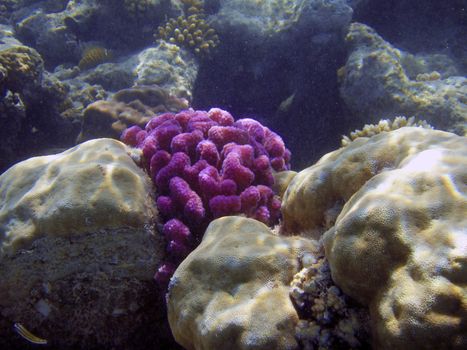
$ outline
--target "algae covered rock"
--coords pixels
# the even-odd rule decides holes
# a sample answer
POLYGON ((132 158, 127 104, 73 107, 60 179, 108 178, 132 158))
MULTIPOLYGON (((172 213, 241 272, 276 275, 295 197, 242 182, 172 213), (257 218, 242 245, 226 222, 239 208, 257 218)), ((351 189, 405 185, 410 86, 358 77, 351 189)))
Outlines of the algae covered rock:
POLYGON ((199 67, 199 63, 197 63, 194 55, 185 49, 164 41, 161 41, 157 46, 148 48, 140 52, 137 56, 137 64, 133 70, 133 72, 136 77, 134 81, 135 85, 157 85, 167 90, 174 95, 191 101, 194 87, 199 67))
POLYGON ((285 232, 306 232, 320 236, 324 232, 325 249, 334 282, 348 295, 369 306, 373 327, 374 344, 381 349, 401 349, 428 348, 435 344, 439 348, 465 348, 467 344, 465 332, 467 317, 466 291, 467 191, 467 146, 466 138, 449 133, 421 128, 405 127, 394 131, 382 133, 370 138, 358 138, 347 146, 324 156, 317 164, 297 174, 287 189, 283 203, 285 232))
POLYGON ((100 137, 119 138, 125 128, 134 125, 144 127, 147 122, 156 114, 170 111, 175 112, 188 108, 188 100, 181 98, 172 95, 167 91, 155 85, 151 86, 137 86, 119 91, 114 94, 111 99, 105 100, 98 100, 88 105, 83 114, 81 131, 77 138, 78 142, 100 137))
POLYGON ((15 162, 26 158, 33 153, 45 148, 45 140, 47 140, 47 148, 61 146, 66 143, 73 131, 73 126, 68 122, 62 119, 59 114, 64 107, 66 95, 66 86, 48 74, 44 69, 44 61, 36 50, 23 45, 12 38, 9 29, 0 28, 0 155, 0 173, 15 162))
POLYGON ((294 334, 299 318, 289 296, 291 281, 300 268, 298 257, 306 252, 314 252, 317 248, 311 241, 298 237, 280 237, 273 234, 268 227, 256 220, 239 217, 224 217, 211 222, 199 247, 186 258, 176 271, 169 286, 168 299, 168 317, 172 332, 177 342, 187 349, 292 349, 298 346, 294 334))
POLYGON ((157 324, 163 318, 153 282, 153 274, 163 254, 163 243, 151 232, 156 210, 151 194, 151 182, 134 161, 128 148, 117 140, 97 139, 79 145, 60 154, 32 158, 17 164, 0 176, 0 274, 2 281, 0 285, 0 345, 11 346, 15 344, 10 331, 15 321, 23 324, 26 328, 58 348, 131 347, 139 342, 138 332, 143 332, 149 323, 157 324))
POLYGON ((346 37, 349 53, 346 65, 338 71, 341 82, 341 95, 347 105, 362 122, 376 122, 382 118, 390 118, 396 115, 402 115, 415 116, 425 120, 435 127, 464 135, 467 129, 467 110, 466 106, 467 80, 460 71, 456 69, 449 60, 440 55, 434 55, 434 57, 413 55, 398 49, 386 41, 371 28, 361 23, 352 23, 346 37))

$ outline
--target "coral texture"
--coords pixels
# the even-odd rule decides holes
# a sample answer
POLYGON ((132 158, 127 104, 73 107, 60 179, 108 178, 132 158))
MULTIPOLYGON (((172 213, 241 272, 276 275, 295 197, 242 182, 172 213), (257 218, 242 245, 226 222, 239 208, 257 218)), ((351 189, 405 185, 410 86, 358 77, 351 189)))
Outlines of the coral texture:
POLYGON ((147 324, 161 324, 163 315, 157 311, 161 308, 154 285, 153 272, 161 261, 164 249, 164 241, 153 234, 152 225, 156 213, 155 202, 149 195, 152 185, 150 180, 129 155, 135 152, 118 141, 107 139, 99 139, 84 143, 60 154, 28 159, 12 167, 0 176, 0 277, 0 348, 6 348, 25 348, 24 338, 14 347, 8 342, 17 339, 11 335, 11 326, 19 321, 29 330, 48 341, 55 348, 130 348, 140 341, 135 334, 145 328, 147 324))
POLYGON ((298 237, 281 237, 273 234, 268 227, 256 220, 239 217, 224 217, 211 222, 199 247, 182 262, 171 281, 167 298, 169 323, 176 341, 188 349, 295 349, 298 345, 294 335, 299 318, 289 296, 290 283, 300 267, 298 257, 306 253, 313 254, 317 247, 309 240, 298 237))
MULTIPOLYGON (((166 113, 152 119, 147 124, 144 130, 137 126, 124 130, 122 140, 129 145, 142 149, 144 166, 154 182, 158 196, 157 203, 160 214, 165 222, 163 232, 168 242, 167 249, 172 263, 176 264, 190 252, 198 243, 206 227, 213 218, 227 215, 242 214, 257 219, 269 225, 276 224, 280 214, 280 201, 271 188, 274 183, 273 171, 280 171, 289 169, 290 153, 279 136, 253 119, 241 119, 235 122, 233 117, 227 112, 214 107, 209 112, 188 110, 176 114, 166 113)), ((168 266, 163 266, 155 278, 166 284, 168 266)))
POLYGON ((389 349, 430 348, 434 343, 439 348, 465 348, 467 341, 465 330, 467 320, 466 289, 467 266, 465 262, 466 251, 467 203, 466 197, 467 139, 450 133, 415 127, 405 127, 394 131, 379 134, 370 138, 358 138, 347 146, 324 156, 317 164, 297 174, 287 189, 283 203, 284 231, 289 232, 304 232, 319 236, 324 233, 325 248, 334 281, 348 295, 369 306, 373 327, 374 342, 378 348, 389 349))
POLYGON ((17 92, 23 89, 36 84, 40 84, 40 80, 43 72, 43 60, 37 51, 31 48, 24 46, 17 46, 0 51, 0 67, 6 71, 4 79, 2 79, 0 88, 3 88, 3 84, 7 88, 17 92))
POLYGON ((105 227, 138 226, 150 221, 154 214, 149 195, 152 189, 150 182, 143 181, 145 175, 128 154, 133 151, 119 141, 107 139, 97 139, 79 145, 62 153, 54 155, 31 158, 12 167, 1 175, 0 188, 0 196, 3 200, 0 209, 0 225, 2 253, 15 253, 17 249, 26 247, 38 237, 45 235, 74 235, 105 227))

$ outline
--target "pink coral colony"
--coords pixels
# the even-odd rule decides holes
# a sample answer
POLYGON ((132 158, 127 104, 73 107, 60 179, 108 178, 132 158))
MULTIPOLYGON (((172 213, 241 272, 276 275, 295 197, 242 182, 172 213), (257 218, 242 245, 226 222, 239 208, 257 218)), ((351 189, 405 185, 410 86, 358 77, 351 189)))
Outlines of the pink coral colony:
POLYGON ((124 131, 121 138, 124 143, 142 149, 144 166, 156 187, 157 206, 164 223, 162 231, 167 243, 167 261, 158 269, 155 278, 159 285, 166 286, 176 267, 200 241, 203 233, 210 221, 221 216, 241 214, 258 220, 270 226, 276 224, 280 216, 280 200, 273 192, 271 188, 274 182, 273 171, 290 170, 290 151, 284 147, 283 139, 254 119, 245 118, 235 122, 231 114, 219 108, 213 108, 207 112, 190 109, 176 114, 166 113, 152 118, 143 130, 137 126, 132 126, 124 131))

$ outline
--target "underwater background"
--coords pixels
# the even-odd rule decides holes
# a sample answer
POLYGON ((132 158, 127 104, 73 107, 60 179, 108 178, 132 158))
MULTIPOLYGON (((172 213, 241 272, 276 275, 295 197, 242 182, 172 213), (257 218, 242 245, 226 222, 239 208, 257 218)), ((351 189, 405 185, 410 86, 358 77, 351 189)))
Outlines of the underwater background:
MULTIPOLYGON (((85 139, 112 135, 109 131, 114 118, 128 118, 109 115, 106 121, 88 121, 86 107, 99 100, 110 100, 119 90, 142 86, 157 86, 176 97, 185 99, 194 109, 224 108, 237 117, 254 117, 281 135, 294 155, 292 161, 293 169, 302 169, 339 144, 340 136, 371 122, 402 115, 426 120, 435 127, 462 133, 462 124, 465 120, 466 24, 464 1, 433 2, 387 1, 219 1, 155 1, 20 1, 4 0, 0 5, 1 94, 1 171, 29 156, 49 153, 55 148, 67 148, 85 139), (370 53, 384 58, 387 50, 400 50, 401 57, 380 67, 354 66, 349 58, 365 60, 370 53), (362 51, 367 43, 354 41, 348 36, 350 23, 366 25, 356 30, 381 39, 381 43, 362 51), (411 83, 424 80, 435 89, 446 89, 444 96, 427 96, 428 87, 411 83), (393 77, 398 71, 405 76, 393 77)), ((187 106, 174 104, 167 109, 180 110, 187 106)), ((148 101, 149 107, 165 103, 148 101)))
POLYGON ((0 0, 0 285, 0 348, 158 349, 245 348, 271 349, 422 348, 422 344, 462 349, 466 341, 465 271, 467 202, 465 193, 467 105, 467 1, 345 0, 0 0), (227 308, 237 296, 247 306, 227 308), (235 318, 240 308, 255 321, 235 318), (402 291, 385 279, 411 286, 402 291), (425 282, 431 273, 444 282, 425 282), (397 269, 407 265, 407 276, 397 269))

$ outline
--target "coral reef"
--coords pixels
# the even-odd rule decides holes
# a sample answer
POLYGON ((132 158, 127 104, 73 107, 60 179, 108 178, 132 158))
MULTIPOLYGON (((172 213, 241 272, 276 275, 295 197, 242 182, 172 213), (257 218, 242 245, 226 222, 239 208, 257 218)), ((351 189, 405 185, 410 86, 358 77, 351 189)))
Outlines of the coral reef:
POLYGON ((338 288, 332 280, 328 262, 322 254, 308 254, 300 255, 300 261, 302 268, 292 279, 290 296, 298 311, 300 319, 296 326, 296 337, 302 349, 315 349, 368 348, 371 340, 369 329, 369 316, 367 310, 357 305, 338 288))
POLYGON ((378 134, 370 138, 364 137, 358 138, 347 146, 327 154, 312 166, 298 173, 292 180, 287 189, 282 206, 283 224, 283 233, 295 233, 307 231, 312 235, 314 230, 319 237, 333 225, 343 206, 367 181, 377 174, 398 167, 403 160, 434 145, 440 144, 455 137, 453 134, 434 130, 416 127, 404 127, 394 131, 378 134))
MULTIPOLYGON (((64 83, 67 87, 68 90, 66 104, 66 108, 60 113, 63 118, 79 125, 77 132, 79 132, 83 122, 83 112, 88 105, 99 100, 103 100, 109 97, 109 93, 102 86, 96 85, 91 85, 80 80, 72 79, 67 79, 64 83)), ((76 135, 72 138, 76 139, 76 135)))
POLYGON ((384 119, 379 121, 377 125, 371 124, 365 124, 362 130, 356 130, 351 132, 349 136, 343 136, 341 140, 341 146, 344 147, 354 140, 360 137, 371 137, 382 132, 386 132, 398 129, 402 127, 409 126, 426 128, 431 129, 434 128, 425 121, 415 121, 414 117, 407 118, 405 117, 397 117, 392 120, 384 119))
POLYGON ((467 179, 466 138, 435 130, 431 126, 465 135, 467 127, 466 32, 462 1, 434 2, 347 0, 2 0, 0 10, 0 349, 30 349, 37 347, 13 332, 21 325, 46 341, 51 349, 199 349, 383 349, 467 349, 466 258, 467 179), (294 152, 294 169, 306 168, 325 152, 336 148, 311 167, 298 173, 290 170, 290 154, 281 138, 270 130, 277 130, 294 152), (258 120, 235 120, 228 112, 214 108, 207 112, 187 108, 217 105, 258 120), (337 137, 367 123, 364 127, 343 137, 340 150, 337 137), (28 157, 55 153, 28 160, 5 169, 28 157), (85 142, 60 154, 54 154, 76 143, 85 142), (104 136, 115 139, 86 141, 104 136))
POLYGON ((207 225, 214 218, 227 215, 242 214, 255 218, 269 225, 276 224, 280 214, 280 201, 271 188, 274 182, 273 171, 280 171, 289 169, 290 153, 279 136, 253 119, 241 119, 235 122, 233 117, 227 112, 217 108, 213 108, 207 112, 190 109, 177 114, 166 113, 152 119, 147 124, 144 130, 137 126, 124 130, 121 139, 127 144, 142 149, 144 167, 153 180, 158 195, 157 202, 160 213, 165 222, 163 231, 168 243, 167 248, 170 260, 166 266, 162 266, 156 276, 161 285, 167 282, 168 272, 186 256, 199 241, 207 225))
POLYGON ((185 99, 177 98, 158 86, 137 86, 130 88, 121 90, 114 94, 110 100, 99 100, 87 106, 84 112, 80 134, 78 135, 77 142, 82 142, 93 138, 104 137, 119 138, 123 130, 132 125, 137 125, 144 127, 149 120, 157 113, 166 112, 176 112, 188 108, 188 103, 185 99))
POLYGON ((138 155, 119 141, 108 139, 100 139, 87 142, 59 154, 32 158, 15 165, 0 176, 0 196, 3 200, 0 209, 0 273, 2 280, 0 287, 0 347, 5 348, 25 348, 25 344, 11 334, 12 325, 19 321, 28 329, 47 341, 54 348, 143 348, 138 332, 151 333, 147 325, 162 324, 164 316, 159 311, 162 307, 154 287, 153 272, 161 260, 164 249, 163 241, 152 233, 152 225, 156 212, 155 203, 149 194, 152 186, 150 179, 135 163, 138 155))
POLYGON ((416 127, 405 127, 392 131, 378 134, 370 138, 360 137, 345 147, 326 155, 315 165, 298 173, 292 180, 284 196, 282 207, 284 232, 320 237, 324 234, 325 251, 330 265, 333 280, 346 294, 369 306, 375 346, 384 349, 430 348, 434 344, 441 348, 464 348, 467 344, 464 330, 467 319, 465 300, 465 248, 467 207, 465 182, 467 165, 466 138, 451 133, 416 127))
POLYGON ((371 28, 361 23, 352 23, 346 37, 349 54, 345 68, 341 73, 341 96, 349 107, 362 123, 367 122, 377 122, 377 118, 390 118, 396 115, 408 115, 423 119, 436 128, 450 131, 463 135, 467 132, 467 110, 465 97, 467 93, 467 79, 462 76, 454 76, 457 72, 449 61, 439 59, 439 55, 431 59, 423 56, 419 58, 397 49, 387 42, 371 28), (442 66, 439 62, 445 62, 446 66, 442 66), (437 62, 439 66, 434 66, 433 62, 437 62), (364 95, 365 99, 360 98, 364 95))
POLYGON ((289 296, 290 289, 289 285, 293 277, 300 269, 298 257, 306 253, 312 254, 317 251, 315 244, 309 240, 298 237, 281 237, 273 234, 267 226, 255 220, 239 217, 225 217, 215 220, 210 224, 200 245, 181 263, 170 283, 167 296, 168 316, 171 329, 177 342, 187 349, 295 349, 298 345, 295 336, 295 328, 300 320, 289 296))

